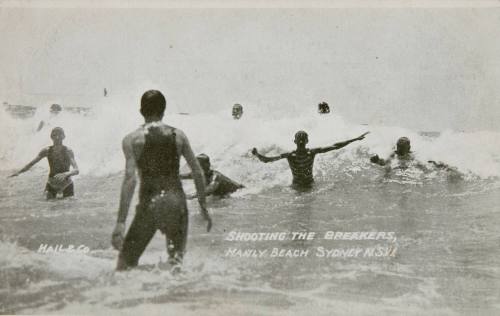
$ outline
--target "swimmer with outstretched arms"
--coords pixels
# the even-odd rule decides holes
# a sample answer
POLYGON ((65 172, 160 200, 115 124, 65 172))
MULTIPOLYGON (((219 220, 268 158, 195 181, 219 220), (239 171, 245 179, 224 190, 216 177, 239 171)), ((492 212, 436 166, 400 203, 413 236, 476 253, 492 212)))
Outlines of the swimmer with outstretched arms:
MULTIPOLYGON (((201 154, 196 157, 203 171, 206 182, 206 190, 205 192, 206 196, 212 195, 219 197, 224 197, 240 189, 244 188, 244 186, 234 181, 228 177, 216 170, 211 169, 210 159, 206 154, 201 154)), ((190 173, 188 174, 182 174, 180 179, 192 179, 192 174, 190 173)), ((188 199, 194 198, 198 195, 194 194, 192 195, 188 195, 188 199)))
POLYGON ((337 150, 342 148, 353 142, 362 140, 369 132, 363 134, 356 138, 336 143, 331 146, 321 147, 310 149, 306 147, 308 140, 308 134, 304 131, 298 131, 295 135, 294 141, 297 146, 296 150, 291 152, 281 154, 280 156, 269 157, 259 154, 256 148, 252 148, 252 154, 256 156, 262 162, 267 163, 286 158, 290 167, 293 177, 293 181, 292 186, 295 188, 307 188, 311 187, 314 181, 312 172, 315 156, 318 154, 325 153, 333 150, 337 150))
POLYGON ((144 118, 146 124, 124 137, 122 144, 126 162, 124 179, 121 188, 120 201, 116 225, 112 234, 112 245, 120 251, 116 269, 123 270, 137 266, 140 257, 158 229, 166 236, 168 261, 174 269, 179 268, 182 263, 188 234, 188 212, 185 195, 179 175, 179 163, 181 156, 185 158, 192 171, 202 216, 207 220, 207 231, 211 230, 212 220, 206 208, 205 191, 205 182, 202 171, 189 143, 188 139, 182 131, 162 122, 166 105, 166 100, 162 93, 156 90, 149 90, 144 93, 141 99, 140 111, 144 118), (135 216, 125 236, 125 223, 137 180, 137 173, 140 179, 139 196, 139 202, 136 208, 135 216))
POLYGON ((14 177, 29 170, 34 165, 44 158, 47 158, 49 165, 49 176, 45 190, 47 199, 52 199, 56 198, 58 193, 62 192, 63 197, 69 197, 74 195, 74 186, 71 177, 80 173, 75 160, 73 152, 70 148, 63 145, 63 141, 65 137, 64 131, 61 127, 57 127, 52 130, 50 136, 53 142, 53 145, 42 149, 35 158, 20 170, 9 176, 10 177, 14 177), (69 170, 71 166, 73 169, 69 170))

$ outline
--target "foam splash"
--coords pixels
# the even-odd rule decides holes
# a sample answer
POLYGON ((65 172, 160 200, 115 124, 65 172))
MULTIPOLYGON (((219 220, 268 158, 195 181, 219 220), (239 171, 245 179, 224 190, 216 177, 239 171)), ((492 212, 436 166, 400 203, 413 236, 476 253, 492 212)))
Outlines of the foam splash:
MULTIPOLYGON (((410 138, 417 158, 422 161, 433 160, 442 161, 465 173, 471 173, 483 178, 500 177, 500 133, 486 131, 467 133, 455 132, 447 129, 434 139, 403 128, 382 126, 365 126, 349 123, 336 114, 322 116, 315 113, 297 113, 280 117, 275 113, 267 115, 258 111, 256 106, 245 106, 245 114, 241 120, 232 120, 230 111, 210 114, 183 115, 167 113, 163 121, 183 130, 188 137, 195 152, 208 154, 215 168, 243 183, 257 183, 265 179, 269 185, 290 183, 290 173, 285 161, 265 165, 257 161, 250 153, 251 148, 256 147, 264 154, 273 155, 294 149, 293 136, 297 130, 305 130, 309 135, 309 147, 325 146, 358 136, 366 130, 372 132, 362 141, 353 143, 341 150, 321 155, 323 160, 350 160, 354 163, 366 160, 369 155, 377 153, 383 158, 389 155, 399 137, 406 136, 410 138)), ((124 164, 120 141, 128 133, 139 127, 142 121, 136 106, 122 98, 108 98, 105 103, 95 107, 86 115, 64 111, 55 117, 45 117, 42 112, 49 109, 39 108, 40 113, 29 119, 16 119, 7 115, 3 116, 0 131, 4 136, 0 146, 1 169, 19 168, 36 156, 40 149, 52 144, 49 136, 51 127, 62 126, 66 132, 65 144, 73 149, 82 174, 102 176, 122 171, 124 164), (39 122, 43 117, 46 124, 41 131, 36 132, 39 122)), ((316 163, 315 172, 329 172, 321 169, 321 163, 316 163)))

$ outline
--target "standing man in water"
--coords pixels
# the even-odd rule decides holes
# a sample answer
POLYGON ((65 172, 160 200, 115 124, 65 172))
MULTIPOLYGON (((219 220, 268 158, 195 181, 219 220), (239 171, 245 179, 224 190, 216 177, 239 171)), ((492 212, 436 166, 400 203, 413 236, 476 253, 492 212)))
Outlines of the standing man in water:
POLYGON ((202 215, 208 222, 207 231, 210 231, 212 223, 206 207, 205 194, 205 185, 202 171, 194 155, 188 140, 183 132, 162 122, 166 105, 166 101, 162 93, 156 90, 149 90, 144 93, 141 99, 141 106, 140 111, 144 118, 145 124, 125 137, 122 143, 123 151, 126 159, 125 176, 122 184, 117 222, 112 235, 112 245, 120 252, 116 269, 121 270, 137 266, 139 258, 158 229, 166 235, 167 249, 170 264, 178 268, 182 262, 187 239, 188 219, 188 211, 186 203, 186 198, 179 175, 179 161, 182 155, 191 168, 196 187, 202 215), (140 177, 139 202, 136 208, 136 214, 127 233, 124 237, 126 219, 136 184, 136 172, 140 177))
POLYGON ((79 171, 74 156, 73 151, 69 148, 63 145, 63 141, 65 137, 64 130, 60 127, 55 127, 51 132, 51 138, 53 142, 53 146, 47 147, 41 150, 35 158, 19 171, 9 176, 10 177, 14 177, 29 170, 34 165, 44 158, 47 158, 50 170, 45 190, 47 199, 52 199, 56 198, 58 193, 62 192, 64 198, 65 197, 74 196, 74 186, 70 176, 78 175, 79 171), (70 165, 74 169, 70 171, 70 165))
POLYGON ((313 168, 313 165, 316 154, 324 153, 342 148, 355 141, 362 140, 369 131, 356 138, 349 140, 333 144, 332 146, 315 148, 311 149, 306 148, 306 144, 308 143, 308 134, 304 131, 298 131, 295 135, 295 139, 294 141, 297 146, 297 150, 272 157, 267 157, 258 153, 257 149, 253 147, 252 154, 255 155, 261 161, 266 163, 276 161, 285 158, 287 159, 293 176, 293 181, 292 186, 297 189, 310 188, 314 181, 312 172, 313 168))

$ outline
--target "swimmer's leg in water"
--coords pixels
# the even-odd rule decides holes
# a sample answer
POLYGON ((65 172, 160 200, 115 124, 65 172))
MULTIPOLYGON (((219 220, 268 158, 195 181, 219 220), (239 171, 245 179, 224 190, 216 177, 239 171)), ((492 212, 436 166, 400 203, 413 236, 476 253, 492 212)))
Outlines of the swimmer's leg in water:
POLYGON ((173 265, 178 265, 182 263, 183 257, 185 250, 187 240, 188 218, 188 212, 184 192, 164 192, 161 196, 157 197, 151 206, 152 208, 152 212, 157 219, 158 227, 166 237, 167 252, 169 257, 169 263, 173 265))
POLYGON ((52 188, 48 183, 45 188, 46 198, 47 200, 51 200, 56 198, 57 196, 57 191, 52 188))
POLYGON ((140 257, 153 237, 157 229, 152 214, 146 209, 139 204, 137 207, 136 214, 124 240, 117 264, 117 270, 123 270, 137 266, 140 257))
POLYGON ((74 196, 74 184, 72 183, 66 187, 63 191, 63 197, 69 197, 74 196))

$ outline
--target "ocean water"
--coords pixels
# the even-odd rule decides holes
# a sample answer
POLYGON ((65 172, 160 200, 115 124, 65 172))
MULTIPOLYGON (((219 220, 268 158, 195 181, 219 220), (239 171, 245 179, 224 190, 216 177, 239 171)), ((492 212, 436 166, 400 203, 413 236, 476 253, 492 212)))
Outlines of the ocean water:
MULTIPOLYGON (((0 155, 0 312, 31 314, 119 314, 244 315, 498 315, 500 311, 500 207, 500 134, 486 131, 470 133, 447 131, 429 134, 388 126, 367 126, 346 121, 336 113, 324 117, 314 113, 266 113, 251 105, 245 107, 244 118, 233 121, 229 112, 183 115, 168 112, 164 121, 184 130, 195 152, 209 154, 215 169, 246 185, 245 189, 226 199, 208 199, 215 226, 209 234, 205 230, 196 201, 189 201, 190 225, 187 252, 182 273, 174 275, 161 266, 166 260, 164 237, 158 232, 140 260, 141 269, 118 273, 113 272, 118 253, 110 247, 110 236, 115 223, 124 161, 120 147, 122 137, 141 123, 139 112, 132 107, 126 111, 116 99, 83 113, 64 111, 53 118, 41 107, 32 117, 22 118, 2 113, 0 155), (74 150, 81 174, 75 178, 75 198, 46 202, 43 193, 48 166, 43 160, 30 171, 10 180, 5 177, 35 157, 40 149, 50 144, 50 127, 61 126, 66 130, 65 144, 74 150), (316 181, 312 191, 298 192, 290 189, 291 175, 285 160, 264 165, 250 155, 252 146, 269 155, 294 149, 293 136, 299 128, 309 133, 310 147, 323 146, 371 132, 364 140, 316 158, 314 173, 316 181), (370 154, 386 157, 394 148, 395 141, 402 136, 409 137, 417 159, 443 161, 454 167, 452 171, 430 169, 425 172, 412 168, 389 171, 369 163, 370 154), (230 240, 237 233, 283 233, 285 240, 230 240), (376 239, 345 238, 327 239, 334 232, 379 232, 376 239), (80 247, 81 251, 43 253, 43 246, 80 247), (294 232, 315 233, 308 239, 292 238, 294 232), (34 132, 42 119, 48 123, 40 132, 34 132), (302 257, 292 257, 294 251, 308 254, 302 257)), ((185 191, 193 192, 193 182, 185 181, 185 191)), ((132 207, 126 224, 131 222, 134 211, 132 207)))

